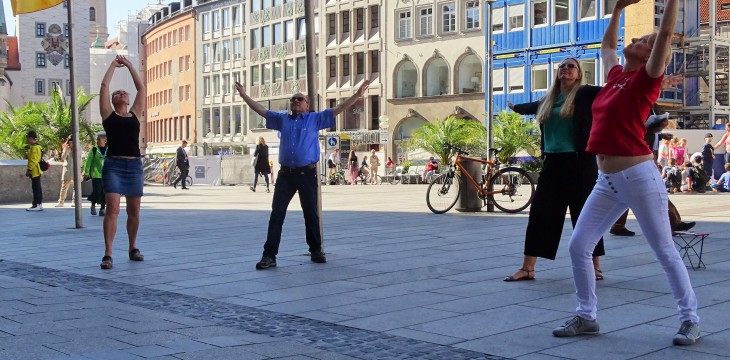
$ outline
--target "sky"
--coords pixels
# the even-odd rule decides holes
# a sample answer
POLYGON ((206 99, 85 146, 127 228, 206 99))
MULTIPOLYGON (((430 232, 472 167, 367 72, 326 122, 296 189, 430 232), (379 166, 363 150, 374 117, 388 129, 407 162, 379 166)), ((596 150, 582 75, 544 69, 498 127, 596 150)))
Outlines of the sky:
MULTIPOLYGON (((129 15, 135 14, 150 3, 156 4, 159 0, 107 0, 107 27, 111 37, 117 36, 118 30, 117 25, 119 21, 126 20, 129 15)), ((8 25, 8 31, 9 35, 15 35, 15 21, 12 15, 12 9, 10 4, 10 0, 2 0, 4 6, 6 21, 8 25)), ((172 1, 171 0, 165 0, 161 3, 166 4, 172 1)))

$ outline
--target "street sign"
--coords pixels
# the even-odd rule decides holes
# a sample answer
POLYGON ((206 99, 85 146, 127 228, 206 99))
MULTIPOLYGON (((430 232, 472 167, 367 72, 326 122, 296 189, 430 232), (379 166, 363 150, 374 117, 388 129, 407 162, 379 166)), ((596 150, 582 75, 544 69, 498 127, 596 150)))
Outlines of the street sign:
POLYGON ((379 134, 379 143, 382 144, 388 144, 388 131, 386 130, 381 130, 379 134))
POLYGON ((337 148, 338 143, 338 139, 335 137, 327 137, 326 141, 326 145, 327 149, 333 149, 337 148))

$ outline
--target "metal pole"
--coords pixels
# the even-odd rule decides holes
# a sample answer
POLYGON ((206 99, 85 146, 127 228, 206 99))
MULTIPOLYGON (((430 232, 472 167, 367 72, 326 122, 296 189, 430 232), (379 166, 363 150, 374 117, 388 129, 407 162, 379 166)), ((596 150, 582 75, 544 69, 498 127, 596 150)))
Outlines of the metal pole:
POLYGON ((68 49, 70 77, 70 91, 69 91, 72 121, 72 130, 73 134, 72 149, 74 160, 73 177, 74 181, 75 205, 75 228, 83 228, 81 184, 81 173, 79 164, 81 159, 80 154, 80 145, 78 112, 77 105, 75 78, 75 67, 73 43, 74 25, 72 18, 74 1, 68 0, 67 3, 68 39, 69 51, 68 49))
MULTIPOLYGON (((486 118, 488 134, 487 145, 488 149, 493 148, 493 121, 494 117, 493 112, 493 78, 492 74, 493 64, 493 43, 492 20, 492 6, 495 0, 486 0, 487 10, 486 14, 487 18, 486 24, 487 28, 486 43, 486 70, 485 72, 487 88, 486 108, 487 120, 486 118)), ((487 204, 487 212, 494 212, 494 205, 488 197, 487 204)), ((491 151, 488 151, 488 155, 491 161, 491 151)))
MULTIPOLYGON (((309 99, 310 108, 316 105, 316 87, 315 83, 316 75, 315 63, 314 24, 314 11, 312 1, 304 0, 306 36, 305 40, 306 52, 307 74, 307 95, 309 99)), ((322 219, 322 199, 321 190, 322 186, 319 175, 322 171, 323 164, 321 160, 318 164, 317 177, 317 208, 319 223, 320 238, 322 239, 321 251, 324 252, 323 220, 322 219)))

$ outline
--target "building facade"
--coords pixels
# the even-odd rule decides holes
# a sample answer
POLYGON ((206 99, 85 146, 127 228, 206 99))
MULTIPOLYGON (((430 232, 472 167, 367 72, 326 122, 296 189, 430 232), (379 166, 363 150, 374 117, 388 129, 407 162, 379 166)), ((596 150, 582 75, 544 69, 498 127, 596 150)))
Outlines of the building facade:
POLYGON ((151 25, 142 36, 144 56, 142 71, 146 80, 147 102, 145 129, 148 154, 173 153, 183 140, 193 143, 197 142, 196 131, 196 101, 195 90, 196 82, 195 59, 195 15, 192 1, 173 3, 152 15, 154 19, 151 25))
MULTIPOLYGON (((408 154, 400 147, 400 142, 410 137, 415 130, 427 122, 431 122, 438 118, 443 119, 453 115, 459 118, 484 121, 484 99, 483 76, 485 47, 483 21, 483 5, 481 1, 468 1, 462 0, 446 1, 426 0, 417 2, 389 1, 384 3, 383 22, 385 28, 383 66, 384 73, 389 81, 384 81, 386 102, 384 113, 387 117, 389 137, 392 141, 388 153, 393 155, 393 160, 399 162, 408 158, 408 154)), ((413 155, 420 159, 426 155, 413 155)))
MULTIPOLYGON (((69 94, 76 94, 70 85, 70 78, 68 50, 69 50, 67 14, 66 2, 51 8, 33 13, 18 15, 16 24, 18 37, 19 60, 23 65, 21 70, 8 72, 14 83, 10 98, 11 103, 15 106, 21 106, 29 101, 47 101, 52 87, 60 88, 68 99, 69 94)), ((73 2, 73 27, 74 39, 73 46, 75 65, 76 88, 81 87, 88 93, 94 92, 90 89, 89 59, 89 45, 87 41, 90 27, 89 14, 89 0, 78 0, 73 2)))
POLYGON ((102 42, 106 42, 109 36, 107 20, 107 0, 89 0, 89 22, 90 20, 89 44, 92 44, 98 37, 102 42))

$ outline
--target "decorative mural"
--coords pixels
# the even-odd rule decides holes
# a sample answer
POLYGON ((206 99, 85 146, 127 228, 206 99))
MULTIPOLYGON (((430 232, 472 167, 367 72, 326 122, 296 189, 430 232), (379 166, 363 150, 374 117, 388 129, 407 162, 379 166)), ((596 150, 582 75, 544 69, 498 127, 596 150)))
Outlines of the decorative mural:
POLYGON ((48 29, 45 36, 41 42, 41 46, 46 52, 48 61, 55 66, 57 66, 64 61, 68 48, 68 40, 64 35, 62 27, 57 24, 51 24, 48 29))

